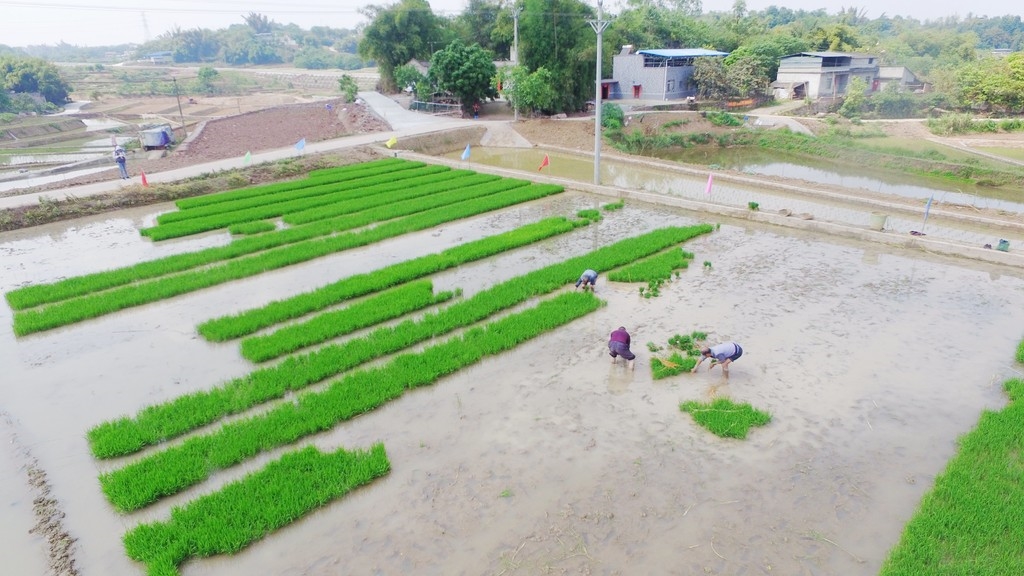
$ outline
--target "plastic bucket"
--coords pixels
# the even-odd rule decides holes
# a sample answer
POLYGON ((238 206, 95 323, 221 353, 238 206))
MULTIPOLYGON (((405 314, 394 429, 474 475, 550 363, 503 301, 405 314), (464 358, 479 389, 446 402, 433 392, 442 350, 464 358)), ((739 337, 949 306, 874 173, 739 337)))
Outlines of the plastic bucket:
POLYGON ((885 229, 887 224, 888 217, 885 213, 873 212, 870 219, 870 225, 871 229, 881 231, 885 229))
POLYGON ((1009 252, 1009 241, 1001 238, 997 246, 997 250, 1005 252, 1009 252))

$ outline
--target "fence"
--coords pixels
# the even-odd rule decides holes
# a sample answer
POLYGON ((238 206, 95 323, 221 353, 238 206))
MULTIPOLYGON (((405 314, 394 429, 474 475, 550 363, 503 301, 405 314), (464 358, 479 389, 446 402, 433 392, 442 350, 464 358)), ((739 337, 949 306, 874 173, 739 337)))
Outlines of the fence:
POLYGON ((434 115, 453 116, 462 117, 462 107, 458 104, 454 104, 427 102, 415 100, 411 102, 409 110, 426 112, 434 115))

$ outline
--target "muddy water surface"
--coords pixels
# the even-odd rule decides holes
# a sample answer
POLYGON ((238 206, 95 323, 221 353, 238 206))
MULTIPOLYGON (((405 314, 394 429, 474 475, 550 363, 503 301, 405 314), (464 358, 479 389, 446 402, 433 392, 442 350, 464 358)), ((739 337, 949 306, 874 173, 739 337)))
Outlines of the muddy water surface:
MULTIPOLYGON (((1024 281, 1019 270, 944 259, 724 220, 720 230, 687 243, 697 259, 655 299, 640 299, 636 286, 598 281, 598 293, 609 305, 585 318, 309 440, 325 449, 385 443, 393 467, 390 475, 272 535, 235 556, 190 561, 181 568, 184 575, 483 574, 875 574, 925 491, 955 451, 955 438, 974 427, 981 409, 1002 407, 1001 381, 1013 374, 1012 356, 1024 325, 1024 281), (726 382, 717 370, 652 381, 647 346, 695 329, 740 342, 746 351, 726 382), (771 412, 774 420, 742 441, 717 439, 677 408, 682 401, 726 396, 771 412), (609 362, 606 335, 620 324, 631 330, 638 359, 634 372, 609 362)), ((165 519, 170 509, 239 477, 281 452, 225 471, 204 484, 134 515, 113 513, 98 489, 97 474, 124 462, 100 463, 89 457, 83 433, 97 423, 194 390, 206 389, 252 370, 233 344, 209 345, 193 333, 197 322, 294 294, 332 281, 522 225, 548 215, 569 215, 598 203, 584 194, 568 194, 252 278, 16 341, 7 327, 0 331, 0 392, 9 427, 41 463, 65 512, 65 527, 77 538, 76 565, 84 575, 143 574, 145 569, 126 558, 119 538, 137 522, 165 519)), ((154 216, 150 209, 0 236, 0 291, 226 241, 223 235, 155 245, 138 237, 135 228, 154 216)), ((696 223, 692 213, 631 204, 592 227, 435 276, 437 289, 462 287, 468 295, 510 277, 656 227, 696 223)), ((20 490, 9 490, 3 524, 28 530, 34 523, 20 490)), ((38 566, 41 549, 14 538, 0 545, 15 565, 38 566)), ((3 478, 19 477, 14 458, 4 458, 3 478)), ((3 306, 0 323, 9 327, 12 311, 3 306)))

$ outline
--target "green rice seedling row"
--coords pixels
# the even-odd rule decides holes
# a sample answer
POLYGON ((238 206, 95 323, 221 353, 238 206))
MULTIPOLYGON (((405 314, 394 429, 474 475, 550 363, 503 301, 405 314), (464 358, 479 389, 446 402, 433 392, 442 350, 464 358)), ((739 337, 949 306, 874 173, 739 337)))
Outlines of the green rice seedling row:
POLYGON ((324 313, 304 322, 282 328, 268 335, 250 337, 242 340, 240 347, 242 355, 253 362, 263 362, 352 332, 356 330, 369 327, 448 300, 455 296, 454 292, 444 291, 434 295, 432 282, 428 280, 419 280, 391 289, 341 310, 324 313))
POLYGON ((531 244, 572 230, 580 225, 563 217, 553 217, 523 226, 514 230, 467 243, 436 253, 409 260, 367 273, 351 276, 309 292, 273 302, 258 308, 209 320, 200 324, 196 330, 207 340, 220 342, 252 334, 264 328, 321 310, 349 299, 367 294, 477 260, 531 244))
MULTIPOLYGON (((379 209, 372 212, 320 221, 279 231, 258 237, 237 240, 226 246, 210 248, 194 252, 165 257, 122 268, 75 277, 51 283, 24 287, 7 293, 6 298, 13 310, 23 310, 45 304, 53 303, 139 281, 163 276, 287 245, 294 244, 385 220, 389 220, 402 215, 379 209)), ((516 179, 503 179, 490 184, 495 191, 507 192, 516 188, 528 186, 528 182, 516 179)), ((547 188, 552 194, 562 191, 547 188)), ((437 217, 435 211, 427 219, 437 217)), ((443 223, 456 218, 438 222, 443 223)), ((528 199, 535 199, 528 194, 528 199)))
POLYGON ((684 402, 680 406, 681 411, 689 413, 696 422, 716 435, 722 437, 745 439, 751 427, 767 425, 771 420, 770 413, 753 408, 749 403, 742 403, 738 404, 727 398, 719 397, 708 403, 693 401, 684 402))
POLYGON ((228 228, 229 233, 233 235, 252 235, 274 231, 277 227, 273 222, 265 221, 252 221, 233 225, 228 228))
POLYGON ((281 219, 286 223, 294 226, 337 217, 373 208, 390 206, 399 211, 403 210, 401 202, 431 196, 433 205, 438 205, 460 199, 459 193, 462 199, 473 197, 479 192, 495 193, 520 186, 525 186, 527 182, 508 179, 502 180, 499 176, 468 171, 453 171, 417 182, 409 182, 400 189, 392 191, 386 196, 379 195, 359 201, 343 202, 320 206, 287 214, 281 219), (502 186, 492 186, 501 179, 502 186), (447 196, 440 195, 447 192, 447 196))
POLYGON ((1020 516, 1024 506, 1024 461, 1024 379, 1012 378, 1003 383, 1010 402, 999 411, 984 410, 975 429, 960 438, 958 452, 937 477, 931 490, 924 495, 914 515, 906 525, 899 542, 890 552, 878 573, 883 576, 952 575, 995 576, 1024 574, 1024 522, 1020 516))
POLYGON ((382 444, 377 443, 367 451, 348 451, 341 449, 331 453, 324 453, 312 446, 286 454, 257 471, 216 491, 173 509, 169 520, 138 525, 124 535, 123 540, 128 556, 147 565, 147 574, 178 575, 178 566, 188 559, 223 554, 233 554, 277 529, 292 523, 303 516, 388 473, 391 466, 382 444))
POLYGON ((213 194, 193 197, 177 200, 175 204, 179 210, 187 210, 240 199, 257 197, 266 194, 314 185, 328 181, 337 181, 349 178, 358 178, 378 174, 384 171, 395 171, 425 166, 425 163, 392 158, 386 158, 380 160, 345 166, 319 170, 309 172, 306 178, 291 181, 241 188, 213 194))
MULTIPOLYGON (((410 198, 396 202, 388 202, 386 198, 371 198, 353 201, 352 211, 362 206, 367 209, 332 218, 315 216, 309 220, 322 220, 330 223, 330 227, 336 230, 352 229, 370 223, 412 214, 451 203, 498 193, 510 189, 529 185, 527 181, 511 179, 502 179, 488 183, 477 184, 451 191, 444 185, 423 189, 430 195, 410 198)), ((195 223, 187 221, 149 229, 152 240, 161 240, 172 237, 177 237, 179 233, 195 223)), ((330 204, 322 204, 310 203, 308 207, 325 211, 330 204)), ((230 215, 224 215, 224 221, 228 220, 230 215)))
POLYGON ((321 381, 372 360, 466 326, 532 298, 558 289, 573 281, 583 263, 590 262, 602 267, 611 267, 659 250, 710 230, 710 226, 701 225, 685 228, 667 228, 622 241, 577 258, 541 269, 499 284, 415 322, 407 321, 396 326, 380 328, 363 337, 323 347, 309 354, 290 357, 275 366, 258 370, 208 391, 198 392, 143 409, 133 418, 126 417, 100 424, 88 431, 87 438, 94 456, 101 458, 123 456, 183 434, 223 418, 321 381))
MULTIPOLYGON (((337 190, 337 185, 333 184, 317 188, 332 189, 332 193, 324 193, 313 196, 263 204, 245 209, 196 217, 142 229, 139 233, 158 241, 221 229, 236 223, 280 217, 293 212, 302 211, 352 200, 353 191, 372 194, 382 189, 389 191, 404 190, 417 185, 403 186, 401 181, 397 182, 394 175, 378 176, 379 181, 365 184, 365 188, 337 190)), ((435 176, 430 181, 465 178, 474 172, 462 171, 453 176, 450 170, 438 170, 434 167, 418 169, 429 172, 411 180, 426 178, 442 171, 447 178, 439 178, 435 176)), ((385 197, 376 196, 378 202, 370 204, 378 206, 385 197)), ((362 194, 357 194, 358 198, 365 200, 362 194)), ((412 171, 405 171, 399 174, 408 174, 412 171)))
MULTIPOLYGON (((422 182, 432 182, 443 180, 445 174, 455 178, 456 172, 447 167, 431 165, 372 177, 338 182, 326 182, 255 197, 229 201, 192 209, 162 214, 157 219, 157 224, 162 225, 233 213, 242 213, 247 210, 266 209, 277 207, 288 207, 288 203, 304 199, 312 201, 341 201, 417 186, 422 182), (431 180, 422 180, 433 176, 431 180)), ((464 174, 475 173, 465 170, 457 172, 464 174)))
MULTIPOLYGON (((395 174, 390 174, 381 182, 382 175, 369 179, 347 180, 343 182, 327 182, 314 186, 266 196, 222 203, 195 209, 161 214, 156 220, 162 225, 178 222, 193 221, 215 221, 216 217, 227 218, 229 214, 243 215, 255 211, 273 208, 283 208, 285 214, 301 210, 304 208, 292 208, 299 200, 306 200, 314 207, 340 203, 345 204, 369 198, 386 198, 390 194, 412 190, 416 191, 438 182, 451 182, 451 187, 468 186, 486 180, 482 178, 472 182, 460 179, 474 175, 484 176, 471 170, 453 170, 444 166, 426 166, 410 170, 404 170, 395 174)), ((487 173, 490 181, 502 177, 487 173)))
POLYGON ((675 248, 659 254, 639 260, 625 267, 609 272, 608 280, 619 282, 648 282, 658 280, 669 280, 675 271, 687 267, 689 260, 695 256, 679 248, 675 248))
POLYGON ((147 456, 122 468, 99 476, 101 487, 108 500, 120 511, 129 512, 176 493, 208 478, 212 473, 237 464, 261 452, 290 444, 306 436, 331 429, 338 423, 365 413, 401 396, 408 389, 432 384, 441 378, 480 361, 485 357, 509 350, 523 342, 566 324, 604 306, 593 294, 569 292, 540 303, 535 307, 510 315, 419 352, 400 355, 380 367, 354 372, 334 382, 323 391, 303 394, 293 402, 283 403, 263 414, 228 424, 209 434, 189 438, 181 444, 147 456))
POLYGON ((153 302, 317 258, 329 254, 369 244, 410 232, 430 228, 443 223, 498 209, 561 192, 562 186, 533 184, 503 193, 471 199, 435 209, 410 217, 393 221, 356 233, 343 234, 299 243, 236 259, 211 267, 116 288, 108 291, 59 302, 42 308, 16 312, 14 316, 14 333, 19 336, 63 326, 128 308, 153 302))

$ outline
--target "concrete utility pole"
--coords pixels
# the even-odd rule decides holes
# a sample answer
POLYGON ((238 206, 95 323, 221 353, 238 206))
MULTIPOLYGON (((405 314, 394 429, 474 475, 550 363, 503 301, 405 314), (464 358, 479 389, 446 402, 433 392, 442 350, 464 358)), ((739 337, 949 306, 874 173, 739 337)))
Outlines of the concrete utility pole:
MULTIPOLYGON (((519 51, 518 30, 519 16, 523 10, 520 6, 513 9, 514 27, 514 35, 512 61, 515 66, 519 66, 519 51)), ((519 122, 518 98, 516 98, 516 102, 514 106, 514 121, 519 122)))
POLYGON ((180 100, 180 96, 176 79, 172 77, 178 107, 180 120, 182 125, 182 129, 184 134, 184 138, 187 138, 188 135, 184 119, 180 100))
POLYGON ((603 0, 597 0, 597 20, 588 21, 594 30, 597 36, 595 107, 595 139, 594 162, 594 183, 600 185, 601 122, 602 118, 602 33, 611 21, 602 20, 602 6, 603 0))

